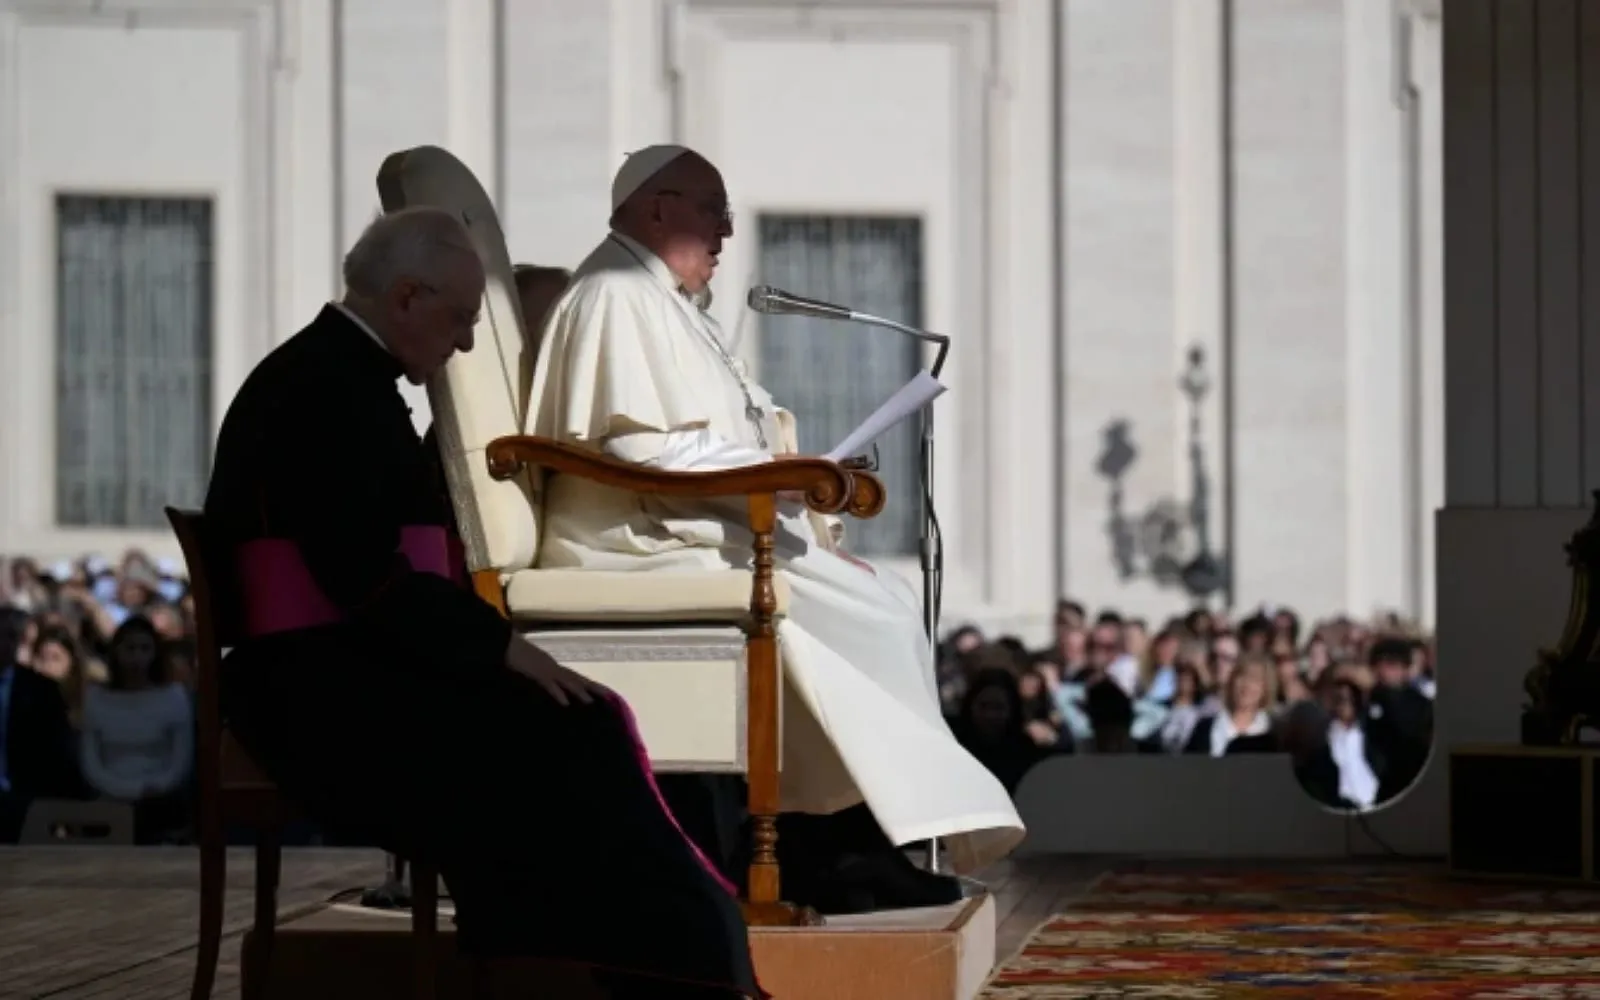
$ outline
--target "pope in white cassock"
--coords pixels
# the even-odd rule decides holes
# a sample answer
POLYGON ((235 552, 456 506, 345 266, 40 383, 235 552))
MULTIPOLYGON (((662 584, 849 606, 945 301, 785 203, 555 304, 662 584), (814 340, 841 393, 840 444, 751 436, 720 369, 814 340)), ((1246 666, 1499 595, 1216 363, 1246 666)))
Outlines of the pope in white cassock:
MULTIPOLYGON (((733 231, 722 177, 708 161, 682 146, 655 146, 629 156, 613 182, 611 232, 575 271, 571 285, 547 317, 531 390, 528 432, 602 451, 624 460, 672 470, 714 470, 777 460, 779 408, 729 352, 707 307, 719 252, 733 231)), ((941 837, 955 871, 964 873, 1008 854, 1023 837, 1023 825, 1001 783, 956 742, 943 718, 917 596, 904 579, 847 555, 835 540, 837 525, 792 503, 781 512, 777 567, 790 583, 790 609, 778 632, 786 684, 782 786, 785 813, 835 814, 864 802, 883 832, 896 846, 941 837)), ((669 572, 749 566, 751 540, 740 501, 712 504, 633 494, 563 475, 549 481, 540 566, 669 572)))

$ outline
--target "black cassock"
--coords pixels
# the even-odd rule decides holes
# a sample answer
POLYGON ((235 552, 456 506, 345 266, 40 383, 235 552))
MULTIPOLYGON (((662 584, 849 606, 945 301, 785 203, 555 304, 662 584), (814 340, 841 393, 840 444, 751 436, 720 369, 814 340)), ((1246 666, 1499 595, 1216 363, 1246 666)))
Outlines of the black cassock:
POLYGON ((227 723, 275 782, 321 824, 408 857, 437 863, 455 902, 462 951, 485 957, 545 957, 574 960, 613 970, 645 995, 759 996, 738 903, 695 853, 660 803, 624 716, 606 702, 560 708, 540 687, 504 666, 510 624, 458 581, 416 567, 400 546, 416 529, 449 524, 445 491, 397 389, 400 366, 359 325, 330 305, 305 329, 273 351, 245 381, 223 421, 205 508, 210 538, 232 603, 249 608, 254 630, 227 655, 220 680, 227 723), (278 606, 290 584, 262 593, 263 565, 281 581, 296 568, 333 620, 278 606))

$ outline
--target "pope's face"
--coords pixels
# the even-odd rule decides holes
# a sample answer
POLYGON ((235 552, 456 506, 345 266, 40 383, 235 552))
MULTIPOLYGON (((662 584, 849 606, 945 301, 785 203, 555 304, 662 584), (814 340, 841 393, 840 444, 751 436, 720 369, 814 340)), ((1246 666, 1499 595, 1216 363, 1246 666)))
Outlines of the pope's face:
POLYGON ((708 164, 686 170, 655 194, 656 218, 661 235, 662 257, 689 292, 699 292, 708 286, 714 274, 725 239, 732 238, 733 228, 727 192, 719 173, 708 164))

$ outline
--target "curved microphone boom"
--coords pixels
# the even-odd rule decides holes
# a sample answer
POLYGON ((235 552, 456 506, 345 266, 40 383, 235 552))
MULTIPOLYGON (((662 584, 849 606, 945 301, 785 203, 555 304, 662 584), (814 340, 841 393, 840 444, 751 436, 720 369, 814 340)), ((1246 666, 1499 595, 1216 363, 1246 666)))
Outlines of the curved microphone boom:
POLYGON ((941 372, 949 346, 948 336, 919 329, 893 320, 854 310, 844 306, 804 297, 767 285, 757 285, 750 289, 747 296, 747 305, 754 311, 771 315, 796 315, 828 320, 860 323, 892 330, 915 339, 936 345, 937 351, 929 373, 936 379, 941 372))

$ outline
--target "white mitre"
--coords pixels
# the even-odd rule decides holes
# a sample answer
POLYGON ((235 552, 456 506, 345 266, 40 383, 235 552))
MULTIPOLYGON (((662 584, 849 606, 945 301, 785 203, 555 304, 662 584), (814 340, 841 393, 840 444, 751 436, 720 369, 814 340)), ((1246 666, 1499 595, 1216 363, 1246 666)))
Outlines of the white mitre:
POLYGON ((668 165, 683 155, 693 153, 688 147, 672 144, 660 144, 646 147, 628 154, 613 180, 611 196, 612 210, 616 210, 633 194, 668 165))

